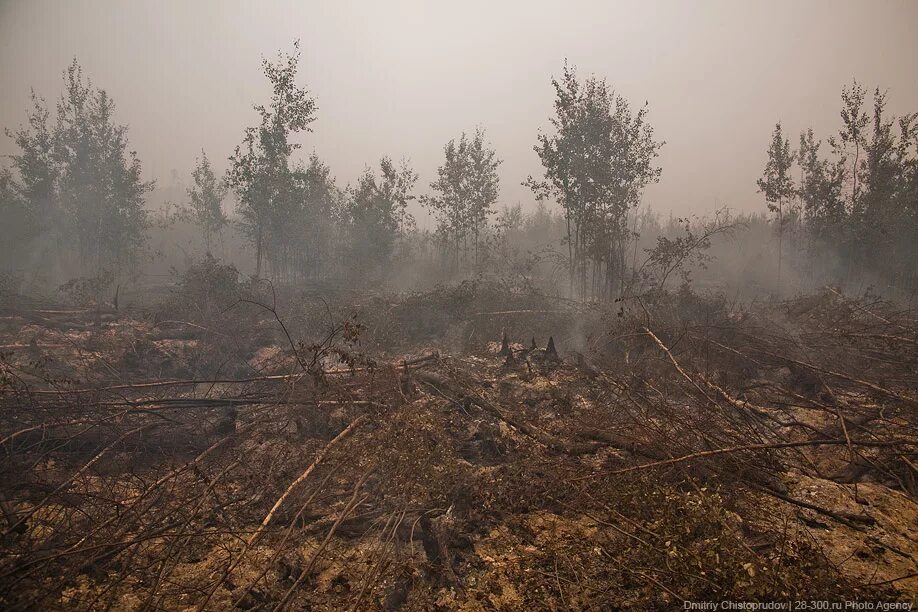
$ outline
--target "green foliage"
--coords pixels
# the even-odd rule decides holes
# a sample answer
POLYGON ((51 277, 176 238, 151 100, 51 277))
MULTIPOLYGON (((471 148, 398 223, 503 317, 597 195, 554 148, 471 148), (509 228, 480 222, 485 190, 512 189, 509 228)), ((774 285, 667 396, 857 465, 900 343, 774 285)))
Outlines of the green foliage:
POLYGON ((415 198, 411 193, 418 176, 405 162, 398 168, 387 156, 380 159, 380 174, 378 178, 368 167, 358 180, 357 186, 349 191, 346 211, 350 234, 349 266, 357 277, 366 282, 380 282, 389 269, 398 242, 414 224, 413 218, 407 211, 407 203, 415 198))
POLYGON ((279 57, 276 64, 264 59, 262 64, 264 73, 271 85, 273 93, 269 106, 258 105, 254 107, 261 119, 260 126, 247 128, 242 142, 231 157, 226 179, 227 185, 235 191, 240 203, 239 209, 243 230, 256 249, 257 275, 261 276, 263 259, 265 255, 275 275, 287 274, 290 261, 291 245, 286 232, 297 215, 299 207, 297 180, 290 166, 291 153, 300 146, 290 141, 291 134, 310 130, 309 126, 315 119, 316 103, 307 90, 296 85, 299 57, 299 44, 294 43, 294 54, 279 57))
POLYGON ((358 180, 356 187, 343 191, 338 188, 328 166, 313 154, 305 164, 291 159, 299 145, 290 140, 296 132, 310 131, 310 125, 315 119, 316 103, 306 89, 297 85, 299 46, 295 44, 295 53, 278 57, 277 62, 263 61, 263 70, 274 91, 270 104, 254 106, 261 119, 260 126, 246 129, 244 138, 231 157, 226 183, 238 197, 242 231, 256 249, 256 276, 262 276, 265 261, 274 280, 321 280, 338 271, 342 262, 362 281, 377 282, 384 278, 401 238, 414 224, 406 209, 417 175, 405 165, 398 169, 388 157, 381 160, 379 178, 368 169, 358 180))
POLYGON ((0 225, 0 257, 5 262, 3 266, 7 270, 28 262, 28 247, 31 241, 38 233, 38 220, 28 200, 21 195, 21 190, 9 168, 2 168, 0 172, 0 217, 3 221, 0 225))
POLYGON ((338 231, 336 223, 341 219, 344 195, 337 186, 329 168, 316 154, 311 154, 307 165, 299 163, 293 171, 295 209, 291 213, 290 223, 283 228, 283 238, 290 246, 289 258, 300 278, 315 280, 325 277, 333 272, 337 261, 336 242, 338 231))
POLYGON ((798 158, 801 172, 801 180, 798 192, 802 203, 804 218, 808 220, 814 234, 824 240, 830 240, 835 237, 832 232, 843 220, 846 213, 842 193, 845 175, 844 167, 842 163, 822 159, 818 153, 822 142, 816 140, 812 128, 801 134, 798 158))
POLYGON ((13 232, 20 234, 20 243, 45 235, 52 244, 77 247, 83 268, 97 274, 107 269, 124 270, 136 264, 145 239, 146 216, 144 209, 144 196, 154 185, 141 179, 141 163, 134 152, 128 150, 127 127, 115 122, 113 101, 103 89, 96 88, 84 77, 80 65, 75 60, 64 73, 64 92, 56 105, 56 122, 52 125, 51 114, 44 100, 32 93, 32 106, 27 112, 27 124, 14 131, 5 131, 14 141, 20 152, 11 156, 15 176, 7 173, 0 182, 0 199, 6 221, 6 212, 12 212, 13 232))
POLYGON ((770 211, 777 214, 778 247, 777 286, 778 293, 781 294, 781 282, 782 264, 784 249, 783 240, 785 225, 785 208, 796 192, 796 188, 789 173, 796 158, 796 153, 790 149, 789 140, 783 136, 782 123, 778 122, 775 127, 771 143, 767 151, 768 157, 762 178, 757 181, 760 192, 764 193, 770 211))
POLYGON ((653 164, 663 143, 654 140, 653 131, 646 118, 648 110, 646 104, 634 113, 628 101, 614 92, 605 81, 591 77, 580 83, 574 69, 565 64, 562 78, 551 80, 556 92, 555 115, 551 120, 554 135, 540 134, 535 148, 545 169, 544 180, 530 179, 526 182, 540 199, 553 198, 561 204, 567 217, 569 254, 572 294, 574 278, 579 276, 581 296, 592 294, 609 299, 617 289, 616 283, 623 278, 625 246, 630 237, 625 224, 628 211, 636 206, 646 185, 658 180, 662 170, 653 164), (588 268, 592 269, 592 282, 588 285, 588 268))
POLYGON ((497 169, 501 162, 494 151, 484 143, 484 130, 477 129, 471 139, 463 132, 459 140, 450 140, 444 148, 444 163, 438 169, 438 179, 429 185, 438 195, 423 198, 423 203, 434 212, 438 219, 438 230, 448 248, 453 249, 452 266, 454 271, 459 268, 462 251, 466 249, 469 236, 473 239, 475 269, 479 266, 479 249, 481 235, 498 197, 499 189, 499 179, 497 169))
POLYGON ((859 174, 862 151, 866 144, 866 130, 870 120, 863 109, 866 92, 855 80, 851 88, 843 87, 841 96, 843 105, 840 115, 843 123, 838 140, 833 140, 833 145, 843 158, 847 157, 847 150, 853 147, 854 152, 852 164, 852 187, 851 196, 852 208, 857 208, 860 194, 859 174))
POLYGON ((228 219, 222 209, 222 202, 226 194, 226 189, 216 177, 205 152, 202 149, 202 156, 196 163, 192 175, 194 182, 194 186, 188 190, 193 215, 196 222, 202 229, 206 250, 210 252, 214 235, 220 232, 227 223, 228 219))
POLYGON ((888 115, 886 94, 878 88, 873 93, 872 113, 868 112, 866 90, 855 81, 842 90, 841 130, 828 140, 833 156, 824 158, 820 153, 821 143, 810 128, 801 134, 799 153, 792 152, 778 125, 768 151, 769 158, 759 186, 771 209, 781 213, 796 195, 799 199, 805 235, 810 239, 811 256, 824 258, 828 255, 840 259, 837 283, 866 275, 877 277, 888 286, 907 291, 918 288, 918 271, 913 264, 918 250, 918 112, 897 117, 888 115), (799 187, 795 187, 791 178, 793 161, 798 163, 801 178, 799 187))
POLYGON ((768 158, 763 175, 757 182, 760 192, 764 193, 770 211, 780 214, 784 203, 795 195, 796 189, 790 172, 797 153, 791 151, 788 139, 784 137, 781 122, 776 124, 768 151, 768 158))

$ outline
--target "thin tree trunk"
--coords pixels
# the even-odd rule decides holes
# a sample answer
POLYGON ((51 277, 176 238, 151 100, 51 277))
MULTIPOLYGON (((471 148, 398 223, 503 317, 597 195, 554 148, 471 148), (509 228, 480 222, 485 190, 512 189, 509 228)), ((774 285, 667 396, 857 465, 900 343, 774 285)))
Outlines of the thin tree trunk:
POLYGON ((570 212, 566 211, 566 215, 567 235, 569 251, 569 298, 574 300, 574 267, 573 246, 571 228, 571 223, 570 212))
POLYGON ((780 198, 778 203, 779 207, 779 212, 778 243, 778 258, 777 281, 777 292, 779 299, 781 296, 781 277, 782 269, 783 247, 783 204, 780 198))
POLYGON ((263 236, 262 225, 259 223, 258 227, 256 249, 256 272, 255 277, 260 279, 262 271, 263 243, 263 236))

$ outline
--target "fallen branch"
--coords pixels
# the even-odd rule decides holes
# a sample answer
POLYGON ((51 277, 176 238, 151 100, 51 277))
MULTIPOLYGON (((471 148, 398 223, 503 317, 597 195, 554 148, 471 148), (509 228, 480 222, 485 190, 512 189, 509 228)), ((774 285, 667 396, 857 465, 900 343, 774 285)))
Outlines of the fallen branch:
MULTIPOLYGON (((745 445, 698 452, 683 456, 630 467, 612 471, 597 472, 583 478, 592 478, 603 474, 612 475, 618 475, 636 471, 685 462, 708 457, 747 451, 816 446, 829 445, 848 445, 848 441, 844 439, 839 440, 817 440, 763 444, 745 445)), ((852 445, 871 447, 893 447, 913 444, 907 442, 886 442, 851 440, 852 445)))

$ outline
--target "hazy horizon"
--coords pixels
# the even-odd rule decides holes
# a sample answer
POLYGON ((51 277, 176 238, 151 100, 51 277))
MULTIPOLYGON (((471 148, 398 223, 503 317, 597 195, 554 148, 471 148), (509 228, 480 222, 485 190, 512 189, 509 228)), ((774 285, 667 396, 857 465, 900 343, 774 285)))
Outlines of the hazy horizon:
MULTIPOLYGON (((502 161, 500 206, 535 201, 530 191, 519 183, 542 172, 533 148, 538 130, 548 128, 554 94, 550 82, 567 60, 583 75, 600 75, 636 106, 647 100, 656 136, 667 142, 661 153, 662 180, 647 190, 642 202, 660 212, 707 212, 722 204, 743 212, 766 209, 755 185, 775 121, 782 120, 794 146, 800 130, 812 126, 820 139, 837 131, 840 88, 855 78, 871 91, 876 85, 889 91, 889 112, 898 115, 918 108, 918 82, 914 78, 914 61, 918 56, 918 3, 905 2, 655 3, 468 3, 454 7, 417 2, 383 4, 331 2, 290 3, 138 2, 0 2, 0 75, 5 86, 0 93, 0 126, 14 128, 24 122, 30 88, 53 104, 61 90, 61 73, 75 56, 91 79, 115 98, 118 122, 129 124, 129 140, 144 164, 144 175, 167 187, 174 169, 186 180, 202 147, 221 173, 244 128, 257 122, 252 106, 270 95, 259 63, 301 40, 301 78, 319 102, 314 131, 299 139, 304 156, 315 150, 343 186, 384 155, 409 159, 420 175, 416 193, 427 192, 447 140, 483 126, 502 161)), ((0 152, 5 157, 16 150, 11 139, 3 137, 0 152)))

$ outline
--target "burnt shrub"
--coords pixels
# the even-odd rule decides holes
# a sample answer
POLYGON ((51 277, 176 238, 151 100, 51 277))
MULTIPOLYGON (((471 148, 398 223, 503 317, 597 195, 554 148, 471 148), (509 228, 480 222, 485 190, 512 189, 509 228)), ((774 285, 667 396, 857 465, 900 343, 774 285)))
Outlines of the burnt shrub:
POLYGON ((172 270, 176 280, 167 298, 157 306, 152 314, 156 338, 161 340, 186 341, 181 346, 182 366, 195 375, 235 374, 241 376, 253 374, 249 361, 258 349, 272 343, 274 339, 269 322, 265 321, 266 311, 254 303, 262 300, 265 289, 252 279, 244 279, 234 265, 223 263, 209 254, 182 273, 172 270))

